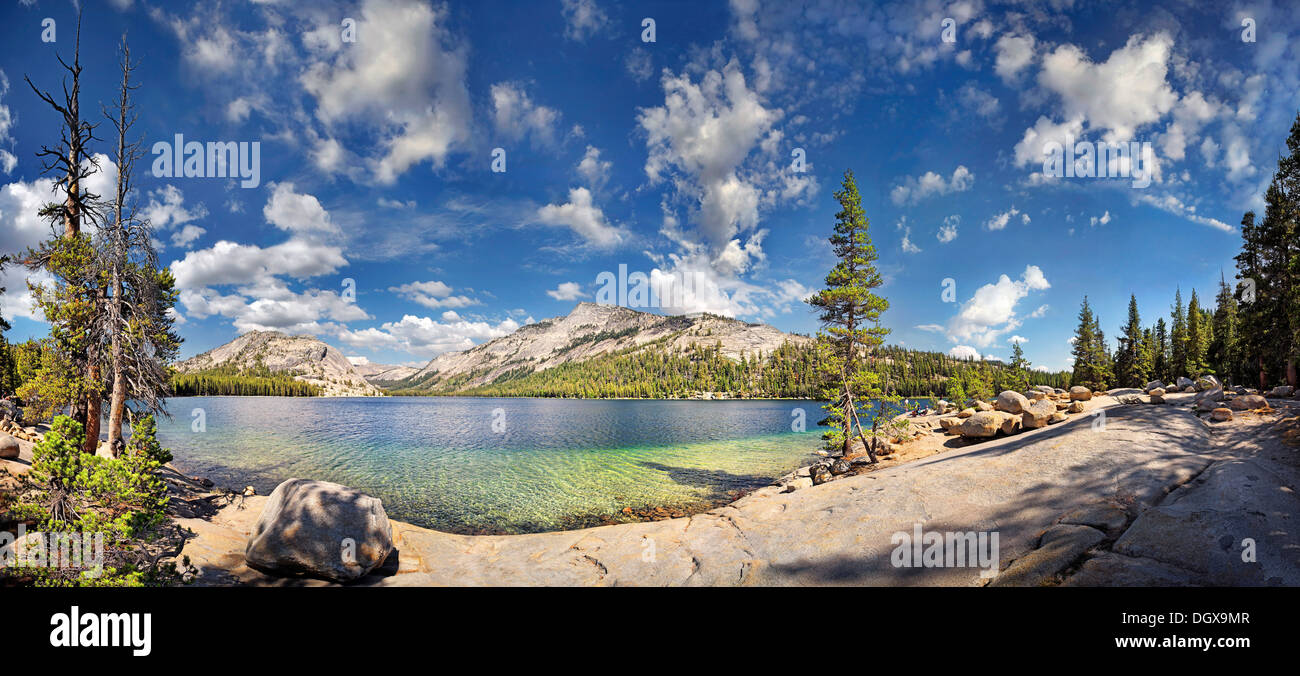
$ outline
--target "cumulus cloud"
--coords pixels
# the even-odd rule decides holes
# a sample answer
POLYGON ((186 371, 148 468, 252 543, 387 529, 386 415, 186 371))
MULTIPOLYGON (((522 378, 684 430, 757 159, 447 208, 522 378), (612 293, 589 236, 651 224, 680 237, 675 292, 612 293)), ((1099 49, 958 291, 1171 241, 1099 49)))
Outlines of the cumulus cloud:
POLYGON ((975 179, 974 174, 963 165, 959 165, 948 180, 931 170, 918 177, 907 177, 891 191, 891 199, 895 205, 915 204, 930 196, 967 191, 972 187, 975 179))
POLYGON ((546 291, 547 295, 557 300, 564 301, 571 301, 576 300, 581 297, 585 297, 590 295, 582 290, 582 286, 576 282, 565 282, 558 285, 556 289, 546 291))
POLYGON ((1041 86, 1059 96, 1065 120, 1085 120, 1090 130, 1104 131, 1103 138, 1108 143, 1129 142, 1139 127, 1155 122, 1171 110, 1178 98, 1167 80, 1168 66, 1174 40, 1167 34, 1162 32, 1149 36, 1134 35, 1130 37, 1125 46, 1112 52, 1105 62, 1095 63, 1077 45, 1062 45, 1044 57, 1038 81, 1041 86))
MULTIPOLYGON (((737 62, 732 60, 719 70, 707 70, 697 84, 686 72, 679 75, 665 73, 662 82, 665 98, 663 106, 640 110, 637 121, 646 135, 648 155, 644 170, 653 185, 676 173, 674 186, 681 198, 690 202, 700 241, 715 258, 718 266, 736 273, 745 271, 754 258, 761 257, 760 237, 752 237, 743 245, 737 235, 757 229, 760 203, 764 197, 759 182, 779 182, 779 174, 767 176, 745 171, 741 165, 782 115, 781 111, 764 107, 756 90, 750 88, 737 62)), ((670 225, 676 240, 694 242, 695 238, 670 225)), ((775 152, 775 145, 762 150, 775 152)))
POLYGON ((1028 265, 1018 280, 1013 280, 1003 273, 997 282, 980 287, 947 324, 947 337, 954 342, 969 342, 979 347, 987 347, 998 342, 1001 336, 1019 327, 1021 323, 1016 314, 1017 304, 1032 292, 1045 290, 1051 287, 1038 266, 1028 265))
POLYGON ((948 243, 954 240, 958 235, 958 226, 960 222, 960 215, 954 215, 946 216, 936 236, 940 243, 948 243))
POLYGON ((602 210, 594 204, 590 189, 579 187, 569 190, 569 202, 562 204, 548 204, 538 209, 536 216, 538 222, 546 225, 567 227, 582 238, 585 242, 598 248, 610 248, 618 245, 625 238, 625 233, 620 229, 609 224, 602 210))
POLYGON ((552 108, 536 104, 518 83, 503 82, 492 85, 490 91, 493 107, 493 120, 496 130, 506 138, 513 141, 528 136, 539 143, 548 144, 554 141, 555 127, 560 118, 560 114, 552 108))
POLYGON ((338 228, 332 221, 329 214, 314 195, 297 193, 293 183, 279 183, 272 186, 272 195, 263 209, 263 215, 267 222, 281 229, 292 233, 309 234, 332 234, 340 232, 338 228))
MULTIPOLYGON (((448 15, 445 7, 395 0, 364 0, 357 15, 357 34, 365 37, 343 47, 338 41, 337 18, 330 18, 311 39, 317 53, 300 78, 304 89, 316 99, 315 117, 327 128, 354 123, 367 125, 380 135, 379 153, 367 157, 371 174, 382 183, 391 183, 414 164, 428 160, 440 168, 450 152, 468 144, 472 115, 466 80, 466 51, 447 30, 448 15)), ((328 152, 324 158, 339 157, 328 152)))
MULTIPOLYGON (((341 341, 353 347, 371 349, 399 349, 428 359, 445 352, 459 351, 471 348, 479 341, 489 340, 510 334, 523 325, 510 318, 505 319, 494 325, 486 321, 470 321, 451 313, 440 321, 427 317, 404 315, 400 321, 383 323, 378 329, 373 327, 355 331, 342 328, 337 334, 341 341)), ((530 316, 524 323, 533 323, 530 316)))
POLYGON ((959 359, 968 360, 977 360, 981 358, 979 351, 973 347, 965 345, 956 345, 948 350, 948 356, 959 359))
POLYGON ((1014 217, 1019 216, 1022 223, 1027 225, 1030 221, 1030 217, 1013 206, 1008 210, 995 215, 983 224, 986 230, 993 231, 1003 230, 1014 217))
POLYGON ((1018 35, 1008 34, 1001 36, 994 46, 996 56, 994 69, 996 74, 1006 82, 1010 84, 1016 82, 1021 72, 1032 64, 1035 58, 1035 50, 1036 40, 1033 35, 1018 35))
POLYGON ((592 188, 598 190, 607 182, 612 162, 600 159, 602 153, 596 147, 588 145, 582 159, 577 166, 578 173, 585 178, 592 188))
POLYGON ((395 293, 399 296, 433 309, 448 308, 461 308, 479 304, 479 301, 464 295, 453 295, 453 288, 440 281, 432 280, 423 282, 413 282, 388 288, 388 291, 395 293))

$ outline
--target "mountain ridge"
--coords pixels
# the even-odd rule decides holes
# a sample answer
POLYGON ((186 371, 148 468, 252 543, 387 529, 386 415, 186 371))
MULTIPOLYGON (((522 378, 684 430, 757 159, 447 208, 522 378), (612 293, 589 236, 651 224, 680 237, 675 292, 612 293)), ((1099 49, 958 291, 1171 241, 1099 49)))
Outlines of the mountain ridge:
POLYGON ((368 381, 338 349, 313 336, 303 335, 292 336, 276 331, 250 331, 223 345, 176 364, 177 371, 184 374, 223 368, 233 369, 237 372, 250 372, 264 369, 277 373, 289 373, 296 379, 319 387, 323 396, 382 396, 384 392, 368 381))
POLYGON ((489 384, 504 377, 518 377, 577 362, 583 362, 602 355, 660 344, 670 351, 685 351, 697 346, 717 346, 721 356, 734 361, 775 350, 787 343, 803 346, 811 342, 812 338, 783 332, 769 325, 745 322, 708 313, 695 313, 684 315, 661 315, 619 306, 599 304, 583 301, 567 315, 554 317, 520 327, 514 332, 463 351, 438 355, 412 376, 392 384, 397 389, 450 392, 489 384))

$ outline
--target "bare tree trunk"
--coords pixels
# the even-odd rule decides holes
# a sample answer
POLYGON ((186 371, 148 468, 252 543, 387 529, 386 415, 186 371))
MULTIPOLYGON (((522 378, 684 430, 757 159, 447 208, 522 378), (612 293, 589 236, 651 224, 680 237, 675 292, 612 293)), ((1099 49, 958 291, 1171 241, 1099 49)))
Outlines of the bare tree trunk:
MULTIPOLYGON (((120 327, 114 327, 111 340, 111 356, 113 372, 113 379, 109 417, 108 441, 110 449, 114 457, 119 457, 124 447, 122 430, 126 396, 126 383, 120 327)), ((120 278, 115 270, 114 277, 114 294, 112 302, 117 306, 120 314, 122 287, 120 278)))
POLYGON ((100 366, 96 363, 92 363, 89 367, 87 373, 87 380, 90 384, 91 389, 87 396, 87 402, 85 432, 85 439, 82 452, 93 454, 97 452, 100 436, 102 412, 102 397, 99 392, 98 387, 100 380, 100 366))
POLYGON ((1297 371, 1295 363, 1293 359, 1287 359, 1286 376, 1287 384, 1293 387, 1297 386, 1297 371))

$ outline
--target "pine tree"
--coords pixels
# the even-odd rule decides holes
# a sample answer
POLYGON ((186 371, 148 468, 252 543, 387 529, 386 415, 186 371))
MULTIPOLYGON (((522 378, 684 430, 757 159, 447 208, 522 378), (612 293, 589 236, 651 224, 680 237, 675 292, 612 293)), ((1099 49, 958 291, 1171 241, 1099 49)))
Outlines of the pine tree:
POLYGON ((889 331, 880 325, 880 316, 888 307, 888 302, 871 291, 883 283, 873 263, 879 258, 868 234, 869 222, 862 209, 860 197, 852 171, 846 171, 841 188, 833 194, 840 205, 830 242, 838 261, 825 280, 826 287, 808 299, 808 303, 820 311, 819 318, 822 327, 817 336, 819 368, 824 380, 823 394, 832 430, 829 441, 831 446, 840 445, 847 456, 850 452, 854 426, 872 463, 876 461, 873 444, 866 440, 858 414, 858 409, 872 410, 872 399, 883 396, 880 374, 871 367, 875 350, 880 347, 889 331))
POLYGON ((1153 378, 1167 382, 1170 378, 1170 357, 1169 352, 1170 344, 1167 326, 1164 317, 1159 317, 1156 324, 1153 337, 1153 378))
POLYGON ((1187 350, 1187 322, 1181 297, 1181 290, 1177 289, 1174 303, 1171 313, 1172 323, 1170 337, 1169 377, 1171 381, 1188 375, 1187 350))
POLYGON ((1106 347, 1104 333, 1100 330, 1098 322, 1085 295, 1079 314, 1079 324, 1076 329, 1075 342, 1072 352, 1074 359, 1073 384, 1080 385, 1096 390, 1105 389, 1111 377, 1111 369, 1110 356, 1106 347))
POLYGON ((1206 338, 1205 320, 1200 308, 1197 292, 1193 289, 1187 312, 1187 335, 1185 351, 1186 357, 1186 371, 1189 378, 1195 380, 1205 373, 1206 368, 1205 359, 1207 345, 1206 338))
POLYGON ((1149 374, 1143 352, 1143 332, 1135 296, 1131 294, 1128 312, 1128 322, 1122 327, 1116 361, 1116 375, 1119 387, 1142 387, 1147 381, 1149 374))
POLYGON ((1012 345, 1009 374, 1006 389, 1020 391, 1028 390, 1029 382, 1028 367, 1031 363, 1024 357, 1024 353, 1019 341, 1014 341, 1012 345))

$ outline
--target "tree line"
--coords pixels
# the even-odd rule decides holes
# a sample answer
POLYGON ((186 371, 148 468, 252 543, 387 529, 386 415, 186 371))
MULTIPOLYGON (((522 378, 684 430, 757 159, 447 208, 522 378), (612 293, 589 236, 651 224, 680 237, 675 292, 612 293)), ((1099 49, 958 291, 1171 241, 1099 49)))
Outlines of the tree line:
POLYGON ((1235 286, 1221 273, 1212 308, 1204 303, 1194 288, 1185 306, 1181 289, 1176 291, 1168 318, 1161 317, 1152 325, 1144 327, 1135 296, 1131 294, 1126 322, 1120 327, 1116 350, 1112 353, 1087 297, 1083 299, 1074 338, 1074 382, 1094 388, 1141 387, 1153 379, 1171 383, 1181 376, 1193 379, 1212 374, 1225 383, 1245 384, 1264 390, 1281 383, 1297 385, 1296 362, 1300 355, 1300 223, 1300 118, 1298 114, 1286 141, 1288 153, 1281 158, 1265 195, 1266 213, 1258 222, 1254 212, 1246 212, 1241 222, 1242 249, 1235 258, 1237 270, 1235 286))

